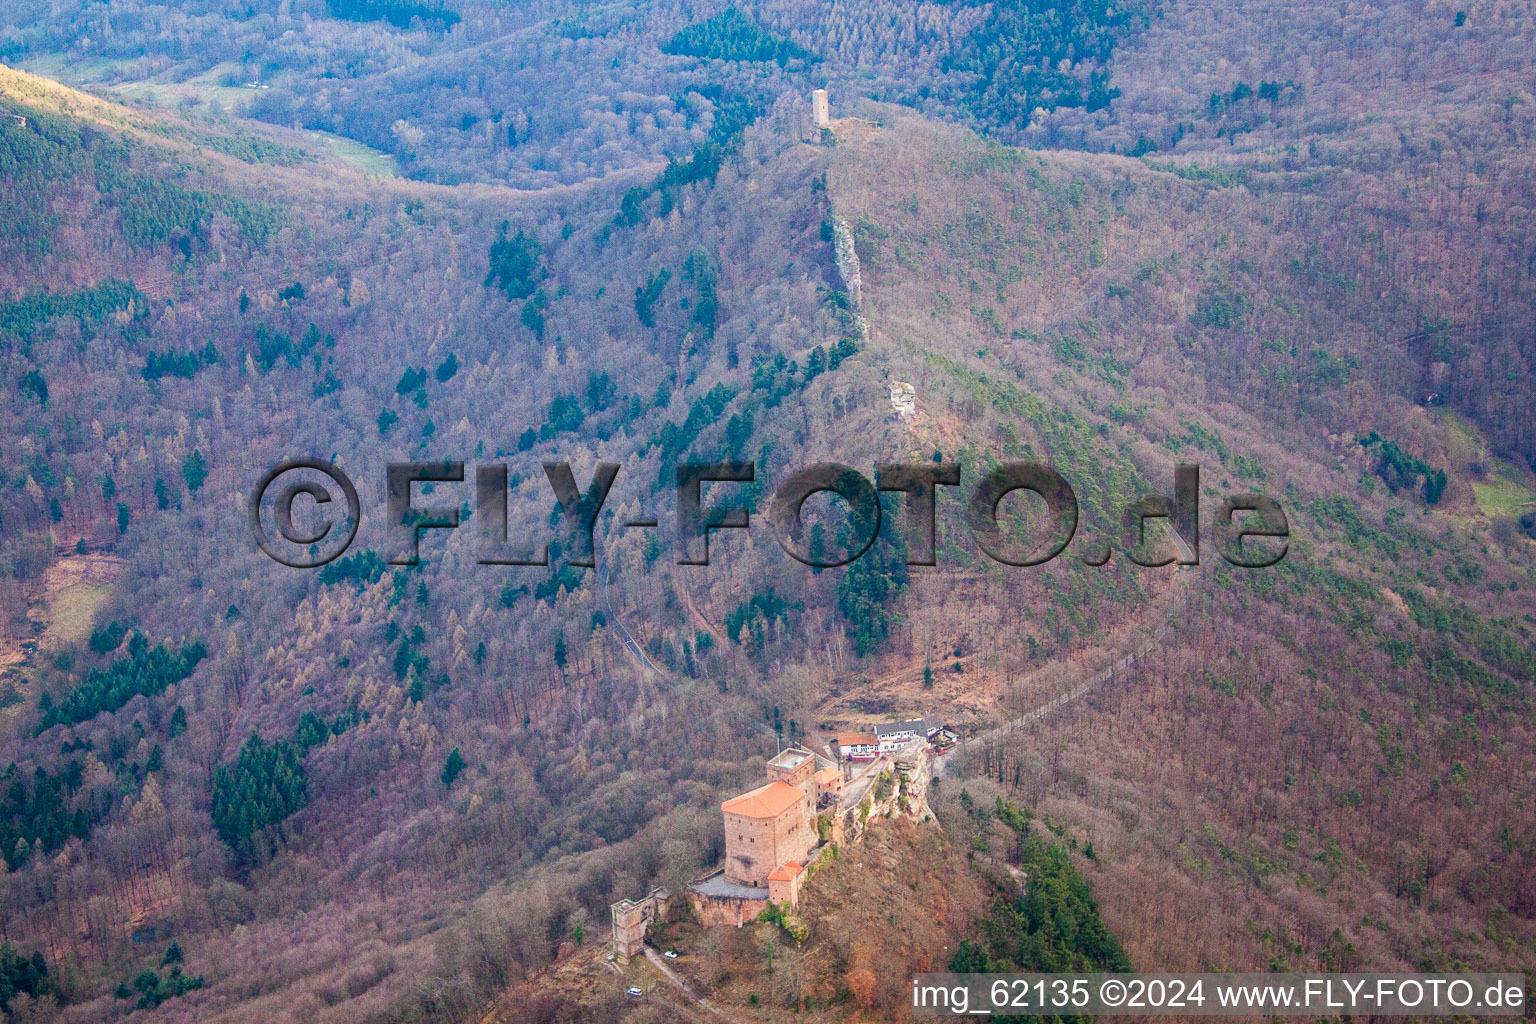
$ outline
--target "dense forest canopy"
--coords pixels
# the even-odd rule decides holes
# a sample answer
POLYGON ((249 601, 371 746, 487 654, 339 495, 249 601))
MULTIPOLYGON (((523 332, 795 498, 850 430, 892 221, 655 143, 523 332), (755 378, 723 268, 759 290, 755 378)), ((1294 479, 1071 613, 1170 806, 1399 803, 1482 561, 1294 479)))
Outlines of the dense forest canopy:
POLYGON ((816 60, 812 52, 790 40, 765 30, 739 7, 732 5, 717 15, 684 28, 661 46, 662 53, 735 61, 773 61, 782 66, 793 60, 816 60))
MULTIPOLYGON (((997 893, 977 940, 964 939, 948 965, 951 971, 966 973, 1119 973, 1133 971, 1131 960, 1118 939, 1106 928, 1087 884, 1065 846, 1040 835, 1041 825, 1034 823, 1028 811, 1020 811, 998 799, 995 816, 1016 835, 1015 846, 1008 859, 1030 880, 1020 893, 997 893)), ((968 793, 962 793, 961 802, 974 816, 978 811, 968 793)))
POLYGON ((1058 107, 1082 107, 1091 112, 1106 109, 1119 92, 1109 86, 1108 63, 1117 40, 1148 17, 1137 5, 1098 0, 1068 5, 1048 0, 1004 0, 992 3, 988 17, 962 47, 944 59, 943 68, 976 76, 976 84, 962 92, 962 102, 984 122, 1019 128, 1026 127, 1036 111, 1047 112, 1058 107))

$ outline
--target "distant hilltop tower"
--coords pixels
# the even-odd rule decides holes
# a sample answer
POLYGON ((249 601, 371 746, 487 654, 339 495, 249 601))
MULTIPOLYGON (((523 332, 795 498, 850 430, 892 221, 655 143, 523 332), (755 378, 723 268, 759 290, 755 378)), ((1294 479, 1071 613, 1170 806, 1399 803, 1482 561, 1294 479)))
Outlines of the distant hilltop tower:
POLYGON ((826 89, 818 89, 813 91, 811 99, 812 103, 813 121, 818 128, 827 128, 830 123, 828 94, 826 89))

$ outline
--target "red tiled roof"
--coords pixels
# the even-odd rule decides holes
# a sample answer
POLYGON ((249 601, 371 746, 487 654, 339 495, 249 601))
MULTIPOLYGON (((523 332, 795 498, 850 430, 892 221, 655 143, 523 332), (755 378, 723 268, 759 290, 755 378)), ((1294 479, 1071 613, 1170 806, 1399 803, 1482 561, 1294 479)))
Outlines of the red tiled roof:
POLYGON ((876 745, 880 742, 874 733, 856 733, 839 733, 837 739, 840 746, 871 745, 876 745))
POLYGON ((775 781, 722 803, 721 808, 724 813, 754 818, 774 818, 788 810, 806 795, 802 790, 781 780, 775 781))
POLYGON ((769 881, 791 881, 803 871, 803 866, 797 862, 790 861, 775 869, 769 876, 769 881))

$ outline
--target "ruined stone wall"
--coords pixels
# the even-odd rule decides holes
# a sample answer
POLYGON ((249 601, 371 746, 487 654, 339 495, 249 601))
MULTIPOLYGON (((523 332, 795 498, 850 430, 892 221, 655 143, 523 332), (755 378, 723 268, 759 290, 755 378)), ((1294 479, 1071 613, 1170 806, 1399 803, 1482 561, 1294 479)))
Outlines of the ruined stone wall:
POLYGON ((695 915, 703 926, 727 925, 738 928, 754 920, 768 906, 768 891, 764 890, 763 899, 759 900, 708 896, 691 890, 689 896, 695 915))
POLYGON ((643 950, 646 931, 653 920, 666 920, 670 905, 670 896, 664 889, 656 888, 638 901, 626 899, 611 905, 613 932, 612 940, 614 952, 618 957, 627 959, 643 950))

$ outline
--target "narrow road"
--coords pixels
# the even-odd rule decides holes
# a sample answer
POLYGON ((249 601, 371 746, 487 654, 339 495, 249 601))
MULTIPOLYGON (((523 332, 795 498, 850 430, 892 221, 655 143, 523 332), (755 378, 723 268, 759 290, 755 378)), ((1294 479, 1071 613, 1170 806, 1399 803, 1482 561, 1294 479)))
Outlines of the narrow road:
POLYGON ((607 618, 619 631, 622 642, 633 658, 658 677, 665 678, 666 674, 651 661, 642 648, 630 633, 620 617, 615 612, 610 600, 608 587, 609 577, 609 568, 605 561, 602 571, 601 582, 602 599, 607 618))
POLYGON ((696 629, 700 627, 711 635, 717 642, 725 639, 723 635, 698 608, 693 599, 691 591, 685 582, 674 578, 674 589, 690 616, 696 629))
MULTIPOLYGON (((1131 667, 1139 660, 1158 647, 1172 629, 1175 621, 1183 610, 1185 591, 1188 585, 1181 582, 1192 578, 1192 571, 1181 568, 1174 584, 1176 589, 1167 619, 1155 630, 1148 641, 1081 683, 1014 719, 978 733, 958 743, 949 751, 935 759, 934 776, 944 775, 951 755, 967 749, 977 749, 998 737, 1025 729, 1131 667)), ((1184 546, 1178 541, 1182 553, 1184 546)))
POLYGON ((880 758, 867 763, 847 780, 843 794, 838 802, 839 809, 845 806, 857 806, 879 776, 873 769, 882 763, 880 758))
POLYGON ((685 994, 694 1004, 720 1020, 732 1024, 740 1024, 737 1020, 725 1013, 711 1001, 695 994, 686 982, 672 969, 655 949, 648 946, 644 950, 645 957, 661 974, 685 994))
MULTIPOLYGON (((1027 728, 1127 669, 1160 645, 1172 628, 1183 607, 1185 593, 1193 576, 1193 570, 1180 567, 1173 586, 1172 606, 1166 619, 1154 632, 1147 642, 1083 682, 1020 716, 959 742, 949 751, 934 760, 934 776, 944 776, 952 754, 969 749, 976 749, 992 739, 1027 728)), ((625 648, 638 663, 662 680, 669 675, 654 664, 614 610, 609 594, 609 567, 604 563, 600 582, 604 608, 609 620, 618 630, 625 648)), ((1192 558, 1192 551, 1174 531, 1172 537, 1181 557, 1192 558)))

